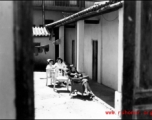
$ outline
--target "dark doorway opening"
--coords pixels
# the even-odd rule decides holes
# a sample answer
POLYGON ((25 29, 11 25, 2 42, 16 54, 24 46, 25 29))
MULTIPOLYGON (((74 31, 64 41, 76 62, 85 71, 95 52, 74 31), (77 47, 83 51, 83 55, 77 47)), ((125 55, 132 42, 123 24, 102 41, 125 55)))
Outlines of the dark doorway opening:
POLYGON ((75 40, 72 40, 72 63, 75 67, 77 65, 75 64, 76 62, 75 63, 76 59, 76 51, 75 40))
POLYGON ((93 52, 92 57, 92 80, 97 82, 98 69, 97 71, 98 67, 98 41, 97 40, 93 40, 92 43, 92 51, 93 49, 92 54, 93 52))
MULTIPOLYGON (((59 56, 59 45, 55 45, 55 58, 56 60, 59 56)), ((59 39, 59 28, 58 27, 54 29, 55 39, 55 40, 59 39)))

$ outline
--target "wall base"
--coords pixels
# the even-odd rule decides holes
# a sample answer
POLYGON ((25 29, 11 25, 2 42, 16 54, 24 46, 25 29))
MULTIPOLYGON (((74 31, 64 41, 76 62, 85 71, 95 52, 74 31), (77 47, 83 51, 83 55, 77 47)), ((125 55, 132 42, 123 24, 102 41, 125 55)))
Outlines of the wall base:
POLYGON ((122 93, 121 93, 117 91, 115 91, 115 102, 114 106, 117 114, 118 114, 119 117, 121 117, 121 113, 122 107, 121 108, 122 104, 122 101, 121 103, 122 97, 122 93))

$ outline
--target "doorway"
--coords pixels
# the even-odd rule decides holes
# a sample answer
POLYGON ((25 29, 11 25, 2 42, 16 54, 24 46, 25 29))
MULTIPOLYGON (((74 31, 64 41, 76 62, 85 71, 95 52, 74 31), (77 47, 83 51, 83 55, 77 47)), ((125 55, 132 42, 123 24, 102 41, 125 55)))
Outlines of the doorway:
POLYGON ((75 67, 77 65, 75 64, 76 62, 76 49, 75 40, 72 40, 72 63, 75 67))
POLYGON ((98 41, 97 40, 93 40, 92 43, 92 80, 96 82, 97 82, 98 68, 98 41))
MULTIPOLYGON (((59 56, 59 45, 55 45, 55 61, 59 56)), ((54 29, 55 39, 55 40, 59 39, 59 28, 58 27, 54 29)))

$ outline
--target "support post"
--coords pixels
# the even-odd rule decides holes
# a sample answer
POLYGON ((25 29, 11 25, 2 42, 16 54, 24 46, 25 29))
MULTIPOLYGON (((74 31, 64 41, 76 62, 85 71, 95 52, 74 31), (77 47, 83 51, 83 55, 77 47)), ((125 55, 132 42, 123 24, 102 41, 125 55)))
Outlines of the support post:
POLYGON ((64 61, 64 26, 60 26, 59 29, 59 37, 60 41, 59 48, 59 57, 63 59, 64 61))
POLYGON ((84 20, 81 20, 77 22, 77 69, 79 72, 83 72, 84 70, 84 62, 83 64, 84 60, 84 20))
POLYGON ((123 23, 124 25, 123 17, 124 11, 123 13, 123 8, 124 7, 120 8, 118 14, 119 18, 117 19, 119 19, 118 28, 118 80, 117 91, 115 91, 115 108, 117 111, 121 111, 122 107, 121 109, 122 103, 121 105, 122 95, 122 83, 123 67, 123 23))

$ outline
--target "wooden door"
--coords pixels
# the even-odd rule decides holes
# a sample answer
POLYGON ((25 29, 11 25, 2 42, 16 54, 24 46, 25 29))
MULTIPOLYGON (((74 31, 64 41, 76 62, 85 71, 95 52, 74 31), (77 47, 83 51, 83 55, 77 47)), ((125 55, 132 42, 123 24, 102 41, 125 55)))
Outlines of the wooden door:
POLYGON ((97 79, 98 67, 98 41, 94 40, 92 42, 92 51, 93 49, 92 54, 92 77, 93 81, 96 81, 97 83, 97 79))
MULTIPOLYGON (((59 45, 55 45, 55 61, 59 56, 59 45)), ((59 28, 58 27, 54 29, 55 35, 55 40, 59 39, 59 28)))
POLYGON ((72 40, 72 63, 75 67, 76 65, 75 63, 76 59, 76 49, 75 40, 72 40))

